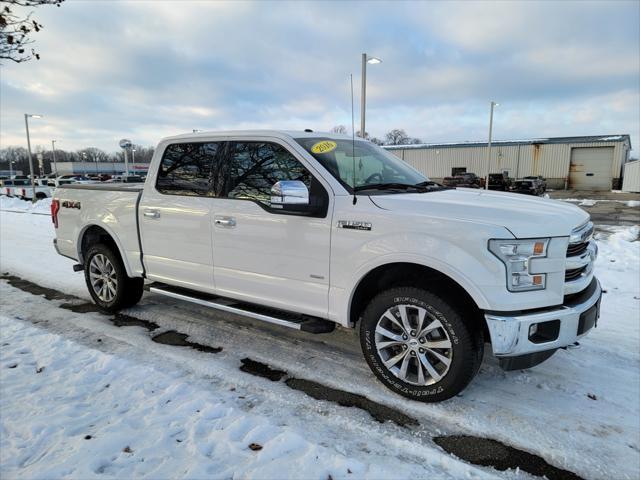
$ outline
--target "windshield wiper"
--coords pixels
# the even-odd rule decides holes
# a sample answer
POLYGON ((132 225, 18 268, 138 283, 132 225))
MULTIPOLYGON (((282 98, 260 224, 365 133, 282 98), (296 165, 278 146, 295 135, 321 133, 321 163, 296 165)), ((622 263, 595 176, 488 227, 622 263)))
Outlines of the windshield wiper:
POLYGON ((415 185, 417 187, 421 187, 426 190, 423 191, 430 191, 447 190, 451 187, 447 187, 436 182, 430 180, 426 180, 428 181, 421 182, 415 185))
POLYGON ((423 188, 419 185, 415 185, 400 183, 378 183, 376 184, 371 184, 358 186, 354 188, 354 191, 371 190, 385 190, 402 189, 406 190, 411 188, 419 190, 423 188))

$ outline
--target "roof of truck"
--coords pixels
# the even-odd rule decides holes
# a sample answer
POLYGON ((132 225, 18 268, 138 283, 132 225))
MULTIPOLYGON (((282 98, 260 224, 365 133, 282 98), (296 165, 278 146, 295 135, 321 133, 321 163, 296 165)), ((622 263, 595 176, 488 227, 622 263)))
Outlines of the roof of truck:
POLYGON ((262 136, 282 138, 306 138, 326 137, 340 139, 350 139, 350 136, 328 132, 316 132, 285 130, 263 130, 258 129, 254 130, 240 130, 218 131, 199 131, 163 138, 163 142, 167 140, 171 141, 183 139, 190 139, 204 137, 223 137, 246 136, 262 136))

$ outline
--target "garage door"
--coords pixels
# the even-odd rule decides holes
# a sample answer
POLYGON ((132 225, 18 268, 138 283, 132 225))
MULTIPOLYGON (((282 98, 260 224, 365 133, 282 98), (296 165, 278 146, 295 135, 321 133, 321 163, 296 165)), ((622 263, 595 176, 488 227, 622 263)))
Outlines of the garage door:
POLYGON ((587 148, 572 148, 571 152, 569 182, 569 187, 573 189, 582 190, 604 190, 609 191, 612 187, 612 177, 611 175, 614 147, 589 147, 587 148))

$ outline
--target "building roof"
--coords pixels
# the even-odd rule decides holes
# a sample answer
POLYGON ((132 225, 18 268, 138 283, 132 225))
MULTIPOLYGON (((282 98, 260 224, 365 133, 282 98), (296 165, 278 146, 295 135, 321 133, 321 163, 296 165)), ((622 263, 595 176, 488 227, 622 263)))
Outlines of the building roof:
MULTIPOLYGON (((630 136, 626 134, 618 135, 581 136, 567 137, 540 138, 521 140, 496 140, 492 141, 492 145, 506 146, 517 145, 548 144, 563 144, 586 143, 619 142, 627 142, 631 148, 630 136)), ((489 145, 485 142, 468 142, 446 143, 421 144, 405 145, 389 145, 382 147, 389 150, 408 149, 422 149, 460 147, 481 147, 489 145)))

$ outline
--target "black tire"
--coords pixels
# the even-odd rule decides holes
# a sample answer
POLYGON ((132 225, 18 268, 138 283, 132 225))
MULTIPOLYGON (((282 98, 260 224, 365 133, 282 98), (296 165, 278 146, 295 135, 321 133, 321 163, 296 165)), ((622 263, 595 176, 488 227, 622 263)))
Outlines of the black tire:
MULTIPOLYGON (((454 307, 454 302, 446 301, 442 297, 419 288, 411 287, 399 287, 382 292, 372 299, 363 314, 360 326, 360 341, 365 358, 376 377, 387 387, 405 397, 424 402, 439 402, 455 396, 469 384, 479 369, 482 361, 484 347, 481 328, 473 328, 465 323, 463 309, 454 307), (429 321, 439 320, 441 327, 435 333, 441 338, 449 341, 451 347, 447 349, 422 349, 424 357, 434 359, 440 365, 442 377, 428 385, 419 385, 417 376, 418 360, 418 345, 412 337, 408 331, 406 336, 414 345, 386 347, 395 353, 389 354, 387 360, 402 352, 401 348, 415 357, 408 361, 407 372, 415 372, 414 383, 405 381, 386 366, 376 346, 376 330, 379 321, 388 310, 395 308, 399 305, 406 305, 410 312, 417 312, 417 308, 426 309, 429 321), (450 359, 448 367, 432 355, 433 350, 450 359)), ((417 316, 413 316, 411 322, 417 322, 417 316)), ((430 339, 423 346, 437 340, 430 339)))
POLYGON ((109 245, 100 243, 90 247, 84 257, 84 271, 86 284, 94 303, 106 312, 115 312, 121 309, 131 307, 139 302, 143 293, 144 282, 143 278, 139 277, 132 278, 128 277, 119 252, 109 245), (101 255, 107 258, 114 270, 114 276, 117 282, 115 286, 115 293, 112 299, 106 300, 100 297, 93 287, 90 276, 91 274, 91 261, 97 255, 101 255))

